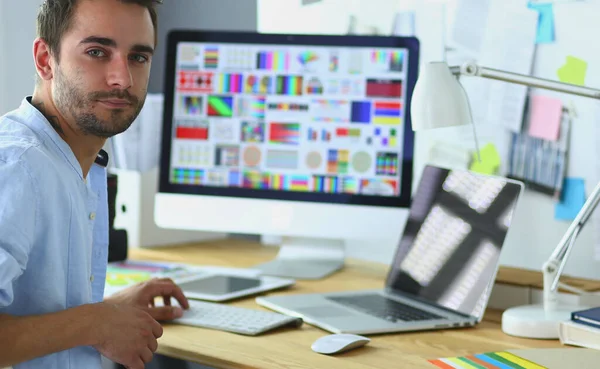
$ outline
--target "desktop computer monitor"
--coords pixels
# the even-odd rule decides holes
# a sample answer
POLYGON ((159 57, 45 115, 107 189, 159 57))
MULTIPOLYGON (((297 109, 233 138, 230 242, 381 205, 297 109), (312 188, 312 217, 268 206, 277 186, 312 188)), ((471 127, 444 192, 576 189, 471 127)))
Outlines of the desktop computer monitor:
POLYGON ((416 38, 365 36, 291 35, 185 30, 175 30, 168 35, 164 99, 163 131, 158 193, 155 198, 155 221, 159 227, 283 236, 283 244, 276 259, 258 267, 266 274, 302 278, 320 278, 333 272, 344 265, 344 240, 376 238, 391 232, 402 233, 402 213, 410 204, 413 158, 413 135, 410 122, 410 99, 417 77, 419 44, 416 38))

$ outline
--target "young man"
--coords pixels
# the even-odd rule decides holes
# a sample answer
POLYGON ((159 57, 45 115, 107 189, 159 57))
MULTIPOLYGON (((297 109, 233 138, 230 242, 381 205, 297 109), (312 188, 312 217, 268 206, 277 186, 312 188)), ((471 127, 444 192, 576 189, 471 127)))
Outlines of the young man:
POLYGON ((101 368, 101 355, 132 369, 140 369, 151 360, 162 332, 159 320, 169 320, 181 315, 181 308, 171 306, 170 299, 175 298, 184 309, 189 305, 181 290, 171 280, 154 280, 136 286, 102 301, 107 260, 108 228, 106 165, 108 159, 102 148, 107 138, 125 131, 137 116, 145 101, 153 51, 156 44, 156 13, 153 0, 45 0, 38 16, 38 37, 33 44, 33 55, 38 78, 33 95, 25 98, 19 108, 0 118, 0 367, 58 369, 101 368), (164 307, 154 307, 154 297, 164 297, 164 307))

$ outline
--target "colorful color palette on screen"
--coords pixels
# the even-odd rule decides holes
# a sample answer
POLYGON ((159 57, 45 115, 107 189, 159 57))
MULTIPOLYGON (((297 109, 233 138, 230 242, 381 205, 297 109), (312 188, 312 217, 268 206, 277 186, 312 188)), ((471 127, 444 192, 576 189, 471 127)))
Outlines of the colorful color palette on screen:
POLYGON ((169 179, 171 183, 194 186, 217 186, 264 190, 311 192, 331 194, 360 194, 372 196, 399 196, 404 157, 407 85, 409 53, 405 48, 287 45, 183 42, 178 44, 169 179))
POLYGON ((501 352, 492 352, 474 355, 470 355, 462 357, 456 357, 444 358, 428 361, 431 363, 442 369, 547 369, 547 368, 508 352, 503 351, 501 352))

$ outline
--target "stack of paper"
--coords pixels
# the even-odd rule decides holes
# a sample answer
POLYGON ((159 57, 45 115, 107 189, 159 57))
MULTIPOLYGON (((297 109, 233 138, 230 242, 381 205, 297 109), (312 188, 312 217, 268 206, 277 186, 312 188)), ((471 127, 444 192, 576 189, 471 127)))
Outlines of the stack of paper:
POLYGON ((596 328, 571 321, 565 321, 560 323, 559 328, 559 338, 562 344, 583 347, 598 350, 600 350, 600 328, 596 328))
POLYGON ((600 362, 600 351, 588 349, 572 348, 559 348, 555 349, 537 349, 509 350, 457 357, 442 358, 433 360, 428 361, 439 368, 448 369, 456 368, 461 369, 483 368, 492 369, 537 369, 596 368, 600 362))

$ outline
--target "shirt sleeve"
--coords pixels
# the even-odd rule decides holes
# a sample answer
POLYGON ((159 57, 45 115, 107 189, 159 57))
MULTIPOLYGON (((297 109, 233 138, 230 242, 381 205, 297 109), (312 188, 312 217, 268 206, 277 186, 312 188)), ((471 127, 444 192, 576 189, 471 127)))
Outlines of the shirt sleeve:
POLYGON ((0 160, 0 307, 5 307, 11 304, 14 298, 13 283, 23 272, 27 264, 29 253, 33 246, 35 235, 37 200, 38 196, 31 175, 19 161, 7 162, 0 160))

